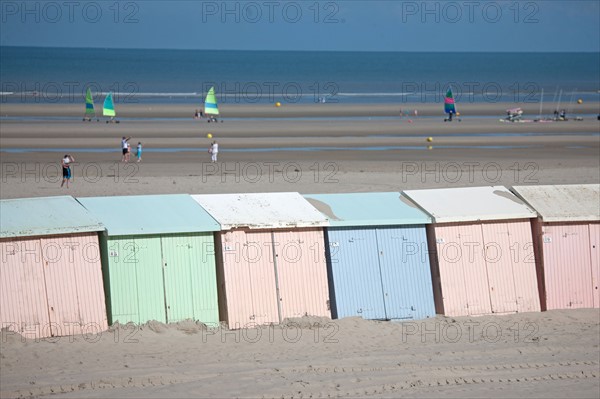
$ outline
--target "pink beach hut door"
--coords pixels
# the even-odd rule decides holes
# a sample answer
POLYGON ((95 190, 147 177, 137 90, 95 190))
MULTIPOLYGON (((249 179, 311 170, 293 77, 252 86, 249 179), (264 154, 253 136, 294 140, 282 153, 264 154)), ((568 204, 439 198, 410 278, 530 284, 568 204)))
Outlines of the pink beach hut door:
POLYGON ((442 292, 445 314, 451 316, 460 316, 490 314, 491 310, 487 273, 483 256, 483 237, 480 225, 464 224, 453 224, 439 225, 435 227, 442 292))
POLYGON ((21 238, 17 239, 6 239, 0 240, 0 246, 2 259, 0 276, 0 319, 3 328, 20 332, 27 337, 46 337, 51 336, 47 297, 45 290, 43 263, 41 258, 40 243, 39 238, 21 238))
POLYGON ((530 220, 524 220, 522 221, 510 221, 506 223, 509 234, 509 244, 510 258, 513 265, 512 268, 514 276, 515 289, 517 308, 517 312, 539 312, 541 308, 539 295, 538 280, 536 269, 533 240, 530 220))
POLYGON ((485 249, 483 253, 485 264, 487 268, 491 304, 493 313, 507 313, 516 312, 517 308, 514 275, 511 258, 508 225, 505 223, 484 223, 482 227, 485 249))
POLYGON ((587 225, 560 224, 552 224, 543 227, 544 268, 548 309, 584 308, 593 306, 592 278, 590 254, 590 242, 589 229, 587 225))
POLYGON ((229 328, 235 329, 258 324, 279 323, 276 296, 274 269, 272 261, 272 242, 270 232, 246 232, 242 230, 228 232, 222 235, 223 268, 227 308, 227 319, 229 328))
POLYGON ((275 253, 281 312, 281 319, 308 315, 312 316, 331 317, 328 305, 328 294, 327 271, 325 261, 323 232, 319 229, 305 229, 298 231, 274 231, 275 253))
POLYGON ((590 253, 592 272, 593 308, 600 308, 600 223, 589 224, 590 249, 590 253))
POLYGON ((53 335, 69 335, 103 331, 107 328, 106 311, 105 311, 101 269, 97 242, 93 243, 93 235, 73 235, 69 236, 54 236, 42 238, 41 243, 49 313, 53 335))

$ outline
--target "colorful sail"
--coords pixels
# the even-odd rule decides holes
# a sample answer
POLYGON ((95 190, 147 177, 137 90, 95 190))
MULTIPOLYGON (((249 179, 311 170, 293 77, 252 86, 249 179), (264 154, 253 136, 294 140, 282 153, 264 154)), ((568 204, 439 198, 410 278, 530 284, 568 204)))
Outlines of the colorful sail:
POLYGON ((451 88, 449 88, 446 94, 446 96, 444 102, 444 107, 445 113, 452 114, 456 114, 455 102, 451 88))
POLYGON ((114 106, 112 92, 110 92, 107 96, 104 102, 103 109, 103 114, 104 116, 115 117, 116 115, 115 109, 114 106))
POLYGON ((86 108, 85 109, 85 115, 88 116, 95 116, 95 112, 93 98, 90 88, 87 88, 85 100, 85 104, 86 108))
POLYGON ((211 87, 206 97, 204 110, 205 114, 214 115, 219 115, 219 111, 218 108, 215 94, 214 87, 211 87))

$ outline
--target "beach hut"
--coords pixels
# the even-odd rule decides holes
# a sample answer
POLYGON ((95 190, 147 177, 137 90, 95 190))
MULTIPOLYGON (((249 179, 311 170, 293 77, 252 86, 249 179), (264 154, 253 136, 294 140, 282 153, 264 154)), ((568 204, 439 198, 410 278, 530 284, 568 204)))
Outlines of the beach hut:
POLYGON ((279 323, 285 319, 308 315, 330 317, 326 264, 325 258, 323 226, 327 225, 327 219, 298 193, 259 193, 255 194, 192 195, 194 199, 218 221, 222 228, 215 241, 218 268, 220 319, 228 323, 229 328, 234 329, 259 324, 279 323))
POLYGON ((436 248, 436 263, 432 275, 437 312, 450 316, 480 315, 540 311, 540 305, 530 220, 537 214, 505 187, 478 187, 419 190, 410 190, 403 192, 433 218, 433 224, 427 227, 430 248, 436 248))
POLYGON ((333 318, 360 316, 366 319, 419 319, 435 316, 435 311, 428 248, 425 225, 431 223, 431 218, 398 192, 382 193, 364 193, 305 195, 306 199, 329 219, 330 227, 326 227, 326 244, 333 318))
POLYGON ((219 225, 188 195, 145 195, 141 196, 125 196, 77 198, 85 207, 106 226, 106 233, 100 237, 108 316, 110 323, 118 322, 123 323, 132 322, 140 324, 152 320, 168 323, 189 319, 214 324, 218 323, 218 311, 213 232, 219 230, 219 225))
POLYGON ((532 222, 534 243, 537 251, 538 279, 540 285, 540 299, 543 310, 578 308, 600 308, 600 186, 596 184, 581 185, 517 186, 511 189, 538 212, 539 217, 532 222))
POLYGON ((0 248, 2 260, 0 264, 0 320, 3 328, 20 333, 29 338, 41 338, 80 334, 96 334, 108 328, 104 297, 98 237, 98 232, 104 230, 103 226, 71 196, 49 197, 5 200, 0 201, 0 248))

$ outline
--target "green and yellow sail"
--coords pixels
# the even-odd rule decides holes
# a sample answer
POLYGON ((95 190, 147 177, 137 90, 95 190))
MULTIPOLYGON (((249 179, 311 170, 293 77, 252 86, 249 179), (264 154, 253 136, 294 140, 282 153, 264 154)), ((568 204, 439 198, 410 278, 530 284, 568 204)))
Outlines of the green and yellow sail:
POLYGON ((217 102, 215 94, 214 87, 211 87, 207 94, 205 101, 205 105, 204 110, 205 114, 214 115, 219 115, 219 111, 218 109, 217 102))
POLYGON ((112 92, 110 92, 107 96, 104 102, 103 107, 103 114, 104 116, 115 117, 116 115, 113 99, 112 92))
POLYGON ((85 100, 85 115, 89 117, 95 117, 95 112, 93 98, 90 88, 87 88, 85 100))

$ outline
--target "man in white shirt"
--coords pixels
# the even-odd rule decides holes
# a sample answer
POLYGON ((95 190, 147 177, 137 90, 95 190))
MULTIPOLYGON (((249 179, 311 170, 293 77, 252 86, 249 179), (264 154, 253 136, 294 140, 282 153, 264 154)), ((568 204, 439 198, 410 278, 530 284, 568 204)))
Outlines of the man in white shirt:
POLYGON ((130 137, 122 137, 121 145, 122 149, 122 162, 126 162, 128 161, 127 157, 128 151, 128 141, 132 138, 130 137))
POLYGON ((218 143, 215 141, 214 140, 211 146, 211 159, 213 163, 217 162, 218 148, 218 143))

